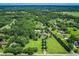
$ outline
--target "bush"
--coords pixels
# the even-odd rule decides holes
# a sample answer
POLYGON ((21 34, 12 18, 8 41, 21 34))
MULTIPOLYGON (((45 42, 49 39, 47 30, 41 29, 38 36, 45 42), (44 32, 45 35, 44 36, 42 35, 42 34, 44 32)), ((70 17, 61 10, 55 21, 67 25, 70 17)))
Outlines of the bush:
POLYGON ((78 49, 74 49, 74 52, 77 53, 78 51, 78 49))
POLYGON ((33 55, 33 53, 34 52, 30 51, 29 50, 28 55, 33 55))
POLYGON ((73 31, 77 31, 75 27, 73 30, 73 31))
POLYGON ((42 46, 46 46, 46 43, 42 43, 42 46))
POLYGON ((73 45, 74 44, 70 43, 68 44, 71 49, 73 49, 73 45))
POLYGON ((28 55, 32 55, 34 52, 33 48, 29 47, 28 50, 28 55))
POLYGON ((26 49, 23 49, 23 53, 26 53, 24 54, 28 53, 28 48, 24 48, 26 49))
POLYGON ((13 53, 15 55, 22 53, 22 47, 18 47, 14 48, 10 47, 8 47, 4 49, 4 53, 13 53))
POLYGON ((37 39, 39 38, 36 38, 32 40, 36 41, 39 40, 37 39))
POLYGON ((37 47, 32 48, 34 49, 34 52, 37 52, 38 51, 37 47))
POLYGON ((76 54, 78 52, 78 48, 77 50, 76 46, 74 46, 73 50, 76 54))
POLYGON ((47 46, 42 46, 42 49, 47 49, 47 46))
POLYGON ((28 53, 28 55, 32 55, 35 51, 36 53, 38 49, 36 48, 38 47, 27 47, 29 48, 25 48, 23 51, 23 53, 28 53))

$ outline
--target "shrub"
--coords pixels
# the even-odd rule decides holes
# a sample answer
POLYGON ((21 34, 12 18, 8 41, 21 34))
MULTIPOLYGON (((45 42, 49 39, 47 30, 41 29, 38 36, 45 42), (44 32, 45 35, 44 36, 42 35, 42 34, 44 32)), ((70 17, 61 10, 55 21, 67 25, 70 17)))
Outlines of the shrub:
POLYGON ((33 48, 29 47, 28 50, 28 55, 32 55, 34 52, 33 48))
POLYGON ((27 47, 29 48, 25 48, 23 51, 23 53, 28 53, 28 55, 32 55, 33 53, 38 51, 37 47, 27 47))
POLYGON ((15 55, 22 53, 22 47, 15 47, 17 48, 10 47, 6 47, 8 48, 4 48, 4 53, 13 53, 15 55))
POLYGON ((37 47, 32 48, 34 49, 34 52, 37 52, 38 51, 37 47))
POLYGON ((74 52, 77 53, 78 51, 78 49, 74 49, 74 52))
POLYGON ((77 31, 75 27, 73 30, 73 31, 77 31))
POLYGON ((29 50, 28 55, 33 55, 33 53, 34 52, 30 51, 29 50))
POLYGON ((78 48, 77 50, 76 46, 74 46, 73 50, 76 54, 78 52, 78 48))

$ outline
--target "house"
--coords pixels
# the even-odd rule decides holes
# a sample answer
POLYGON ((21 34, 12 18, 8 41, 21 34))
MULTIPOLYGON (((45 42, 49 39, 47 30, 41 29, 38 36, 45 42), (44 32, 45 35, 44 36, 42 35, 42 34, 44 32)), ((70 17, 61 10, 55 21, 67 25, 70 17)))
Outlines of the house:
POLYGON ((77 46, 78 46, 78 41, 74 41, 74 45, 77 46))

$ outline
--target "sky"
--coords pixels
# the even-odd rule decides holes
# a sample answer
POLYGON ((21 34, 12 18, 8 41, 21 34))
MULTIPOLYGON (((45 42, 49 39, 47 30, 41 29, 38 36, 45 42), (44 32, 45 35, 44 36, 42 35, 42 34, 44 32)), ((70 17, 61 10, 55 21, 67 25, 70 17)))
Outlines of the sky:
POLYGON ((79 5, 79 3, 0 3, 0 5, 79 5))

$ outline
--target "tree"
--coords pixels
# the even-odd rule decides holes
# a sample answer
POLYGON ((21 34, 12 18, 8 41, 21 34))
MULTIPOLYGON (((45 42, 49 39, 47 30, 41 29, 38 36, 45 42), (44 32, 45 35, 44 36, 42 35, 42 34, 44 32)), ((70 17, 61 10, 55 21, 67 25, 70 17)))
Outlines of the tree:
POLYGON ((26 44, 29 42, 28 38, 21 36, 13 36, 9 38, 7 42, 8 42, 7 45, 8 46, 12 43, 14 42, 20 44, 23 48, 25 45, 26 44))
POLYGON ((38 51, 37 47, 33 47, 34 52, 37 52, 38 51))
POLYGON ((72 43, 76 40, 76 37, 73 35, 71 35, 69 39, 68 38, 67 42, 72 43))
POLYGON ((78 50, 76 46, 74 46, 73 50, 76 54, 78 51, 78 50))
POLYGON ((22 47, 14 47, 16 48, 12 47, 6 47, 8 48, 4 48, 4 53, 13 53, 15 55, 22 53, 22 47))
POLYGON ((33 48, 29 47, 28 50, 28 55, 32 55, 34 53, 33 48))
POLYGON ((74 27, 73 31, 77 31, 76 27, 75 29, 74 27))
POLYGON ((25 47, 23 50, 23 53, 27 53, 28 55, 32 55, 33 53, 38 51, 37 47, 27 47, 29 48, 25 47))
POLYGON ((18 43, 22 45, 20 46, 25 46, 25 43, 26 45, 29 41, 27 38, 19 36, 17 39, 17 40, 14 41, 18 43))

